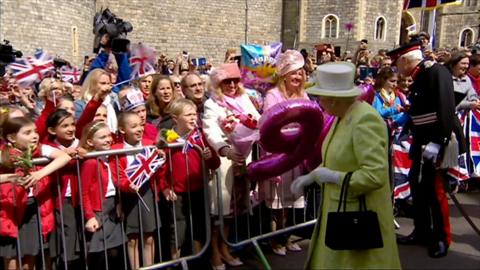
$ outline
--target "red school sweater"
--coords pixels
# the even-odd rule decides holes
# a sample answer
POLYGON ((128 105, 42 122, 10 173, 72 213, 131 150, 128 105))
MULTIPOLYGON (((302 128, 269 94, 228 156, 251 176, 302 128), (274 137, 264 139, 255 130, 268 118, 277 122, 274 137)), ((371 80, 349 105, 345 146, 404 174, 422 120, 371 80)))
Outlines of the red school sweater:
MULTIPOLYGON (((4 236, 16 238, 18 235, 18 228, 21 224, 28 201, 28 193, 29 191, 20 186, 10 183, 2 183, 0 186, 0 236, 4 236)), ((51 178, 47 176, 38 181, 38 182, 33 188, 33 196, 37 199, 40 210, 40 216, 42 224, 42 233, 45 238, 53 230, 55 225, 53 209, 54 209, 53 198, 51 191, 51 178)), ((38 157, 42 156, 42 146, 40 143, 32 154, 32 158, 38 157)), ((19 168, 9 169, 5 169, 0 170, 0 173, 13 173, 24 174, 19 168)), ((10 148, 9 151, 11 157, 16 156, 21 156, 22 152, 14 148, 10 148)), ((32 172, 40 169, 40 166, 35 166, 30 171, 32 172)), ((1 150, 5 150, 5 146, 1 146, 1 150)))
MULTIPOLYGON (((167 177, 162 178, 160 185, 162 190, 169 188, 173 185, 173 189, 175 193, 193 192, 198 191, 203 189, 202 160, 202 153, 194 147, 188 147, 185 154, 182 148, 178 148, 168 149, 167 154, 166 168, 167 172, 167 177), (188 161, 188 175, 187 172, 187 159, 188 161)), ((194 130, 189 140, 191 144, 200 146, 203 149, 208 146, 212 154, 211 158, 205 161, 205 164, 208 169, 215 170, 220 166, 220 159, 216 153, 210 145, 208 145, 206 138, 199 130, 194 130)))
MULTIPOLYGON (((116 167, 117 165, 117 159, 113 154, 109 159, 110 166, 112 169, 112 176, 115 185, 123 192, 134 193, 135 191, 130 188, 130 183, 131 183, 126 174, 125 171, 128 165, 127 159, 126 155, 119 155, 118 160, 118 171, 116 167)), ((152 191, 160 190, 160 181, 165 178, 165 165, 162 165, 150 178, 149 184, 152 191)), ((148 139, 142 138, 142 147, 154 145, 154 142, 148 139)), ((124 149, 124 142, 122 141, 117 143, 112 146, 112 150, 120 149, 124 149)), ((159 196, 155 195, 158 201, 159 196)))
POLYGON ((108 182, 109 181, 108 172, 109 164, 99 160, 98 163, 96 158, 91 158, 84 161, 81 166, 81 174, 82 196, 84 207, 84 216, 87 221, 93 217, 95 217, 95 212, 101 212, 104 199, 107 192, 108 182), (101 190, 99 185, 99 184, 101 184, 101 190), (100 174, 100 180, 98 177, 100 174))

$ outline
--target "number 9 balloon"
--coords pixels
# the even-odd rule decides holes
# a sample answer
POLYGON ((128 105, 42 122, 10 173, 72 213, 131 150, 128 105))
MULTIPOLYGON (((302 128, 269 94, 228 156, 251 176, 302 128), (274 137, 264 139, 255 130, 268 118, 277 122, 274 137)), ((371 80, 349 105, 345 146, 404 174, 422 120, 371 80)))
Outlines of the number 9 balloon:
POLYGON ((252 179, 261 180, 277 176, 295 167, 309 157, 316 148, 311 147, 316 144, 322 132, 324 123, 324 117, 319 105, 312 101, 299 99, 286 101, 275 105, 263 114, 259 121, 260 133, 260 143, 263 149, 272 154, 265 156, 260 160, 250 163, 247 168, 247 174, 252 179), (293 123, 297 123, 299 128, 292 131, 285 131, 284 127, 293 123))

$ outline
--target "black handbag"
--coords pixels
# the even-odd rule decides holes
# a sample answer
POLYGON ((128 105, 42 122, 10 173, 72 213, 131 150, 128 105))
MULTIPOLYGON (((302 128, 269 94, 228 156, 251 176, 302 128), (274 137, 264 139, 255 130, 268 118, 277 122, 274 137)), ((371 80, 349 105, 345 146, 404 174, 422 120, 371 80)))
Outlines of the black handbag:
POLYGON ((346 212, 346 202, 348 187, 351 176, 351 172, 346 175, 342 184, 339 204, 337 211, 328 213, 326 229, 325 243, 328 248, 335 250, 358 250, 378 248, 383 247, 383 241, 379 223, 378 220, 377 213, 372 211, 368 211, 366 207, 365 195, 359 196, 359 211, 346 212), (342 205, 343 203, 343 211, 341 211, 342 205))

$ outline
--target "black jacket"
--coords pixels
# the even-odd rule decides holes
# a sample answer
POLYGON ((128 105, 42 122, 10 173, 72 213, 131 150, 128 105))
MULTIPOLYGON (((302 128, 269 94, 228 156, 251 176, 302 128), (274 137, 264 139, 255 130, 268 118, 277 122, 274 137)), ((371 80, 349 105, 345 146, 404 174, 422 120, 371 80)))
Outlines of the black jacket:
POLYGON ((413 142, 410 151, 411 158, 421 154, 422 145, 426 145, 430 142, 436 143, 442 146, 446 146, 450 139, 452 132, 454 132, 459 142, 459 149, 461 153, 466 151, 465 139, 458 119, 455 113, 455 101, 452 77, 449 71, 442 65, 428 61, 422 61, 417 68, 413 76, 414 81, 410 88, 411 93, 409 97, 411 105, 409 111, 413 123, 412 128, 413 142))

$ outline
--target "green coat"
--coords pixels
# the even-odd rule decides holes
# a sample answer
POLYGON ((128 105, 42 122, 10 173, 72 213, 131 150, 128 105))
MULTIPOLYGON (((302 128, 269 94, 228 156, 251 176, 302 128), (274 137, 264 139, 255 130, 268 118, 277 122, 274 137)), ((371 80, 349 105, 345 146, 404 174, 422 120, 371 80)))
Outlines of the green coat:
POLYGON ((397 269, 401 268, 394 231, 393 214, 389 177, 387 152, 388 142, 386 126, 379 114, 368 103, 356 101, 342 120, 336 119, 324 141, 322 149, 323 166, 332 170, 342 172, 342 179, 347 172, 353 171, 348 191, 347 204, 347 211, 355 211, 359 210, 358 195, 366 194, 367 209, 377 212, 385 247, 361 251, 335 251, 325 246, 326 221, 328 213, 337 211, 341 185, 329 183, 322 185, 322 196, 317 223, 311 239, 308 258, 305 267, 307 269, 375 269, 397 269))

